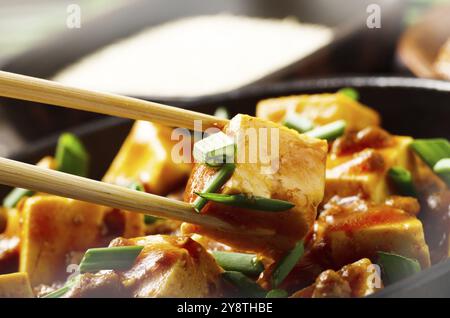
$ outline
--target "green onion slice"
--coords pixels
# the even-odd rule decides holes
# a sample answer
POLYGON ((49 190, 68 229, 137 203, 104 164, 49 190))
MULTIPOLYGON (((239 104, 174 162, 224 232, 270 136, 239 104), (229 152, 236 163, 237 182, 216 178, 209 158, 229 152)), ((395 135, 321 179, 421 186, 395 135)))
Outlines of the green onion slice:
POLYGON ((228 136, 224 133, 220 131, 203 139, 199 141, 194 144, 193 155, 196 161, 200 163, 206 163, 213 166, 220 166, 227 162, 234 162, 235 148, 235 143, 233 139, 228 136))
POLYGON ((57 170, 63 172, 85 177, 88 174, 89 156, 83 145, 79 139, 71 133, 65 133, 60 136, 57 147, 56 151, 55 158, 57 165, 57 170))
POLYGON ((289 296, 288 292, 282 289, 272 289, 266 294, 266 298, 287 298, 289 296))
POLYGON ((344 134, 346 126, 346 121, 344 120, 339 120, 325 125, 314 128, 314 129, 307 132, 305 134, 311 137, 316 138, 328 140, 333 140, 339 137, 344 134))
MULTIPOLYGON (((132 182, 128 187, 128 188, 136 191, 145 192, 145 189, 141 182, 132 182)), ((145 224, 153 224, 160 218, 149 215, 145 214, 147 215, 144 215, 144 220, 145 224)))
POLYGON ((439 160, 433 167, 434 172, 440 176, 446 183, 450 185, 450 158, 447 158, 439 160))
POLYGON ((419 262, 415 259, 408 258, 403 256, 391 253, 384 252, 378 251, 378 259, 377 263, 382 268, 382 272, 384 276, 383 280, 390 284, 405 278, 421 271, 421 267, 419 262))
POLYGON ((64 286, 42 297, 43 298, 59 298, 63 296, 65 294, 75 285, 78 280, 80 276, 78 275, 74 277, 66 282, 64 286))
POLYGON ((128 187, 128 188, 136 191, 145 192, 145 189, 143 185, 141 184, 143 183, 138 182, 135 182, 131 183, 128 187))
POLYGON ((15 188, 4 198, 3 202, 3 206, 6 208, 15 208, 20 200, 24 197, 29 197, 33 195, 34 193, 33 191, 21 188, 15 188))
POLYGON ((290 202, 282 200, 272 199, 256 196, 251 196, 244 194, 230 194, 208 193, 200 193, 194 192, 199 196, 210 201, 221 203, 226 205, 248 209, 261 211, 276 212, 286 211, 295 206, 295 205, 290 202))
MULTIPOLYGON (((219 190, 228 180, 232 175, 235 169, 235 163, 227 163, 222 166, 211 179, 205 187, 202 192, 205 193, 213 193, 219 190)), ((192 203, 194 208, 199 214, 201 210, 205 206, 208 200, 200 196, 192 203)))
POLYGON ((283 123, 286 127, 296 130, 300 133, 304 133, 313 129, 314 127, 313 123, 308 119, 293 112, 289 112, 291 113, 288 113, 283 123))
POLYGON ((230 116, 229 115, 228 110, 224 107, 218 107, 215 112, 214 115, 216 117, 225 119, 229 119, 230 116))
POLYGON ((264 269, 262 262, 257 258, 256 254, 251 254, 239 253, 220 251, 213 251, 212 254, 220 267, 227 271, 235 271, 240 272, 246 275, 252 276, 256 276, 260 274, 264 269))
POLYGON ((143 246, 123 246, 119 247, 97 248, 88 249, 83 258, 80 264, 80 273, 91 272, 96 272, 102 270, 122 270, 129 269, 134 263, 137 257, 143 249, 143 246))
POLYGON ((272 274, 272 287, 278 287, 284 280, 302 257, 304 253, 304 245, 302 240, 297 242, 294 248, 282 258, 280 262, 276 266, 272 274))
POLYGON ((395 186, 400 195, 405 196, 417 197, 417 193, 414 185, 410 171, 404 168, 399 166, 395 166, 388 170, 388 176, 395 186))
POLYGON ((433 168, 441 159, 450 158, 450 144, 448 140, 441 138, 437 138, 435 139, 417 139, 412 142, 410 146, 429 167, 433 168))
POLYGON ((353 88, 347 87, 345 88, 341 88, 343 89, 338 90, 338 93, 343 94, 350 98, 354 100, 359 100, 359 95, 358 91, 353 88))
POLYGON ((241 294, 241 296, 253 298, 265 298, 266 292, 262 287, 242 273, 235 271, 226 271, 222 273, 222 277, 233 285, 238 289, 241 294))

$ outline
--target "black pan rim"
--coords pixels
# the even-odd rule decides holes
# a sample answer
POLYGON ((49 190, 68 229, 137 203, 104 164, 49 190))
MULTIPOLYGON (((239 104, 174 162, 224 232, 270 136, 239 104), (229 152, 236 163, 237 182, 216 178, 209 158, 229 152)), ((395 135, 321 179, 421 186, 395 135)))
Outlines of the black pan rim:
POLYGON ((196 97, 176 97, 150 96, 132 96, 134 97, 146 100, 165 101, 170 101, 176 104, 190 106, 198 103, 203 104, 226 100, 231 100, 262 95, 272 95, 276 96, 290 90, 306 91, 311 90, 330 90, 330 91, 344 87, 350 87, 357 88, 361 87, 372 88, 385 88, 420 89, 430 91, 450 92, 450 82, 433 79, 408 77, 388 76, 343 76, 339 77, 327 77, 313 78, 289 81, 284 81, 273 83, 267 83, 249 86, 244 88, 228 92, 221 93, 196 97))

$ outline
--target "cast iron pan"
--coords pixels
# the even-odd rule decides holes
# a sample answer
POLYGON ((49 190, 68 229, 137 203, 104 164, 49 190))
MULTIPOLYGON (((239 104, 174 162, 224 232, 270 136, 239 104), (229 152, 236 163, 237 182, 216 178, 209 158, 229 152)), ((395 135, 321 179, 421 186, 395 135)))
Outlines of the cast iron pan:
MULTIPOLYGON (((304 93, 333 92, 343 87, 354 87, 359 91, 361 101, 377 110, 381 115, 384 127, 392 133, 424 138, 443 137, 450 139, 450 83, 433 80, 402 78, 379 78, 348 78, 301 81, 275 84, 250 88, 232 93, 197 99, 181 100, 174 100, 169 102, 202 112, 213 113, 216 107, 225 106, 232 115, 239 113, 254 114, 255 106, 258 101, 264 98, 304 93)), ((128 120, 109 117, 71 130, 82 139, 91 155, 91 177, 98 179, 103 175, 130 129, 132 122, 128 120)), ((405 280, 386 288, 374 297, 450 297, 450 261, 446 261, 405 280)), ((17 160, 33 163, 37 162, 43 156, 54 153, 57 135, 35 143, 11 157, 17 160)), ((0 185, 0 198, 6 194, 9 188, 0 185)))

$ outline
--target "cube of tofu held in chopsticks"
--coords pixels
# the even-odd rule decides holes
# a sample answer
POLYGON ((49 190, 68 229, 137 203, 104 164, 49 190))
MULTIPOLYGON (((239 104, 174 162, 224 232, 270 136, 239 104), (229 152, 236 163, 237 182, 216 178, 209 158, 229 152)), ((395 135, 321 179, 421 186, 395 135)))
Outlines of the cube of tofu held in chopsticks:
MULTIPOLYGON (((223 131, 236 141, 236 158, 235 169, 230 178, 218 192, 225 194, 243 194, 287 201, 295 205, 292 209, 280 212, 259 211, 212 202, 206 204, 201 213, 210 214, 227 221, 241 231, 237 233, 227 233, 213 229, 184 224, 182 230, 186 233, 194 232, 205 235, 239 249, 269 252, 275 250, 281 251, 291 249, 299 239, 303 238, 312 225, 316 217, 316 208, 323 198, 324 184, 324 174, 327 145, 325 141, 301 135, 295 131, 268 121, 245 115, 236 115, 223 131), (254 235, 257 230, 262 235, 254 235), (278 138, 270 140, 276 134, 278 138)), ((217 170, 205 164, 198 163, 194 168, 185 191, 185 200, 191 203, 198 199, 194 192, 201 192, 214 176, 217 170)))
POLYGON ((336 141, 331 152, 328 157, 327 163, 325 195, 324 202, 326 202, 335 195, 343 196, 360 195, 368 200, 380 203, 387 199, 393 192, 387 174, 389 169, 396 166, 411 170, 413 166, 413 157, 409 147, 413 139, 405 136, 393 136, 389 135, 378 127, 369 127, 357 133, 361 135, 365 133, 381 135, 385 137, 373 137, 377 140, 384 138, 383 144, 371 145, 370 142, 361 147, 354 143, 355 151, 346 151, 342 150, 334 151, 338 146, 339 142, 345 143, 345 138, 349 138, 349 136, 342 137, 336 141))
POLYGON ((314 125, 321 126, 339 120, 345 120, 347 124, 347 129, 351 131, 356 130, 360 130, 369 126, 379 125, 380 121, 379 116, 377 112, 347 96, 341 93, 332 94, 301 95, 296 95, 263 100, 258 103, 256 111, 256 116, 264 119, 273 121, 277 123, 283 123, 289 113, 293 113, 301 117, 311 121, 314 125))
POLYGON ((172 159, 171 155, 172 149, 176 142, 171 140, 171 136, 172 130, 167 127, 144 121, 136 121, 131 131, 103 179, 103 181, 124 186, 127 186, 133 182, 141 182, 145 187, 148 192, 160 195, 165 195, 179 186, 187 179, 191 170, 191 164, 187 163, 175 163, 172 159))
POLYGON ((0 275, 0 298, 33 298, 35 294, 33 294, 28 276, 28 274, 23 272, 12 273, 8 274, 0 275))
POLYGON ((314 226, 314 230, 310 247, 308 248, 317 262, 321 263, 324 268, 331 268, 335 269, 363 258, 368 258, 373 261, 377 261, 377 251, 392 253, 418 260, 423 270, 430 266, 430 256, 428 247, 425 241, 422 223, 413 215, 401 209, 385 204, 373 204, 356 197, 339 198, 335 197, 325 205, 325 209, 320 215, 314 226))
POLYGON ((369 259, 365 258, 343 267, 339 271, 327 270, 321 273, 317 278, 315 283, 295 293, 290 297, 294 298, 312 298, 361 297, 367 296, 383 288, 383 286, 380 275, 377 271, 376 268, 369 259))
POLYGON ((23 223, 22 228, 20 258, 19 271, 28 273, 33 287, 39 284, 51 284, 58 280, 62 280, 70 273, 66 273, 66 259, 69 253, 79 251, 84 252, 87 248, 96 246, 99 241, 105 207, 67 198, 45 195, 37 195, 26 200, 21 207, 21 211, 23 223))

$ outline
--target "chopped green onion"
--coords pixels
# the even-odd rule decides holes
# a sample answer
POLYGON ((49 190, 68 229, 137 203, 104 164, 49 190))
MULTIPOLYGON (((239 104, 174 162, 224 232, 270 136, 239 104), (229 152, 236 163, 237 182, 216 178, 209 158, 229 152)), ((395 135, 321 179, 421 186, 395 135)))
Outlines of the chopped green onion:
POLYGON ((145 224, 152 224, 159 220, 160 218, 149 215, 145 214, 147 215, 144 215, 144 220, 145 224))
POLYGON ((255 254, 236 253, 232 252, 217 251, 213 251, 212 254, 219 266, 221 266, 224 270, 229 271, 236 271, 251 276, 256 276, 260 274, 264 269, 263 263, 259 260, 255 254))
POLYGON ((235 143, 233 139, 228 136, 224 133, 220 131, 203 139, 199 141, 194 144, 193 155, 196 161, 202 163, 206 163, 213 166, 220 166, 227 162, 234 162, 235 148, 235 143))
POLYGON ((122 246, 120 247, 96 248, 88 249, 81 262, 79 268, 81 273, 90 272, 96 272, 102 270, 122 270, 130 268, 134 263, 137 257, 142 250, 144 246, 122 246))
MULTIPOLYGON (((136 191, 145 192, 145 189, 141 182, 132 182, 128 187, 128 188, 136 191)), ((147 215, 144 215, 144 220, 145 224, 153 224, 160 218, 149 215, 145 214, 147 215)))
POLYGON ((435 139, 417 139, 412 142, 410 146, 432 170, 437 163, 440 159, 450 158, 450 144, 448 140, 441 138, 437 138, 435 139))
POLYGON ((259 285, 254 281, 249 278, 240 272, 234 271, 226 271, 222 273, 222 277, 227 281, 234 285, 238 289, 241 294, 240 296, 248 297, 253 298, 261 298, 265 297, 266 291, 259 285))
POLYGON ((139 182, 135 182, 131 183, 128 187, 129 189, 142 192, 145 192, 145 189, 143 185, 139 182))
POLYGON ((421 271, 421 267, 419 262, 415 259, 408 258, 403 256, 391 253, 383 252, 377 252, 378 256, 378 264, 382 269, 382 271, 384 278, 383 280, 390 284, 405 278, 421 271))
POLYGON ((63 296, 65 294, 70 290, 72 286, 71 286, 66 285, 42 297, 43 298, 59 298, 63 296))
POLYGON ((78 275, 74 277, 66 282, 64 286, 50 293, 43 296, 42 298, 59 298, 61 297, 69 291, 75 284, 79 278, 80 276, 78 275))
POLYGON ((296 130, 300 133, 304 133, 313 129, 314 127, 313 123, 308 119, 293 112, 290 112, 286 117, 283 124, 287 127, 296 130))
POLYGON ((344 88, 343 88, 339 90, 338 89, 338 93, 343 94, 350 98, 354 100, 358 100, 359 98, 359 93, 355 89, 348 87, 344 88))
POLYGON ((216 202, 231 206, 254 210, 264 211, 275 212, 285 211, 295 206, 295 205, 290 202, 281 200, 273 199, 266 198, 257 196, 251 196, 243 194, 230 194, 208 193, 200 193, 194 192, 199 196, 210 201, 216 202))
POLYGON ((228 110, 224 107, 218 107, 215 112, 214 115, 216 117, 225 119, 229 119, 229 115, 228 110))
POLYGON ((56 151, 55 158, 57 165, 57 170, 63 172, 85 177, 88 173, 89 156, 83 145, 79 139, 71 133, 65 133, 60 136, 57 147, 56 151))
POLYGON ((302 257, 304 252, 304 246, 303 241, 299 241, 291 251, 284 256, 281 260, 276 266, 272 274, 272 287, 278 287, 284 280, 302 257))
POLYGON ((21 188, 15 188, 4 198, 3 202, 3 206, 6 208, 15 208, 19 201, 24 197, 28 197, 33 195, 34 193, 33 191, 21 188))
POLYGON ((321 126, 318 127, 305 133, 307 135, 311 137, 328 140, 332 140, 337 138, 344 134, 346 126, 346 121, 344 120, 339 120, 334 122, 321 126))
POLYGON ((414 185, 410 171, 404 168, 399 166, 395 166, 388 170, 388 175, 390 179, 394 184, 396 189, 400 195, 405 196, 417 197, 417 193, 414 185))
POLYGON ((289 296, 288 292, 282 289, 272 289, 266 294, 266 298, 287 298, 289 296))
MULTIPOLYGON (((235 163, 227 163, 222 166, 218 171, 211 179, 205 187, 202 192, 205 193, 213 193, 217 191, 226 183, 233 173, 235 169, 235 163)), ((194 209, 200 214, 201 209, 205 206, 208 200, 199 196, 193 203, 194 209)))
POLYGON ((447 158, 439 160, 433 167, 434 172, 440 176, 447 184, 450 184, 450 158, 447 158))

